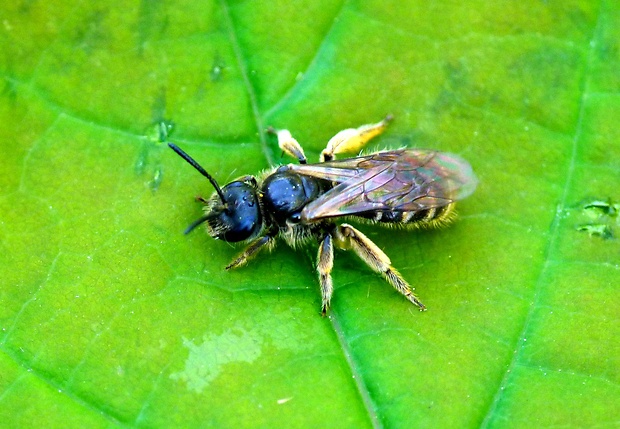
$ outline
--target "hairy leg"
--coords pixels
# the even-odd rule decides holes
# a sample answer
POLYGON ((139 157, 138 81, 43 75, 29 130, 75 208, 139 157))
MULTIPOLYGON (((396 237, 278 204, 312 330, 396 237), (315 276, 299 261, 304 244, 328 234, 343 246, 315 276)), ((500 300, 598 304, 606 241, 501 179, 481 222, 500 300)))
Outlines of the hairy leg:
POLYGON ((275 245, 275 240, 272 236, 267 235, 260 237, 248 245, 244 251, 234 260, 228 265, 224 268, 227 270, 233 269, 241 266, 245 264, 252 258, 262 249, 266 247, 272 249, 275 245))
POLYGON ((346 129, 339 132, 330 139, 326 147, 321 154, 320 161, 323 162, 333 160, 336 154, 351 152, 357 152, 373 138, 384 131, 393 118, 390 114, 385 119, 377 123, 363 125, 357 128, 346 129))
POLYGON ((285 129, 281 130, 277 130, 271 127, 266 131, 277 135, 278 143, 279 147, 283 152, 292 157, 297 158, 300 164, 306 164, 307 160, 305 155, 303 149, 296 139, 294 139, 289 131, 285 129))
POLYGON ((319 276, 319 280, 321 288, 322 302, 322 315, 325 316, 330 304, 331 299, 333 292, 333 284, 331 276, 331 272, 333 267, 333 251, 332 236, 328 233, 322 241, 319 246, 317 261, 317 269, 319 276))
POLYGON ((371 268, 376 272, 380 273, 396 290, 407 298, 411 302, 422 310, 427 309, 424 305, 413 292, 412 288, 403 278, 398 271, 391 266, 391 262, 388 256, 375 244, 361 232, 350 225, 346 224, 341 224, 336 231, 336 237, 338 244, 345 248, 350 248, 371 268))

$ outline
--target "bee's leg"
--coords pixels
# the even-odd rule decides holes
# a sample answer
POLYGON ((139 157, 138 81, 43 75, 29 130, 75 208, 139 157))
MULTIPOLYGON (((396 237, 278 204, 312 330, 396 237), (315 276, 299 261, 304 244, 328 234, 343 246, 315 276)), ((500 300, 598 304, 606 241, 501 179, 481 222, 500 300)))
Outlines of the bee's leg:
POLYGON ((317 261, 317 269, 319 276, 319 280, 321 288, 322 302, 322 315, 325 316, 330 304, 331 299, 333 292, 333 285, 331 276, 331 272, 333 267, 333 247, 331 234, 327 234, 321 242, 319 246, 317 261))
POLYGON ((276 130, 270 126, 267 130, 269 132, 277 135, 278 143, 280 149, 285 153, 290 156, 297 158, 300 164, 306 164, 307 160, 303 150, 300 144, 292 137, 291 133, 287 130, 276 130))
POLYGON ((342 248, 350 248, 375 271, 383 275, 386 280, 399 292, 422 311, 426 309, 424 305, 417 297, 410 286, 392 266, 389 257, 374 243, 362 233, 350 225, 346 224, 341 224, 336 231, 336 236, 337 244, 342 246, 342 248))
POLYGON ((351 152, 357 152, 374 137, 382 133, 393 118, 390 114, 380 122, 373 124, 366 124, 354 129, 346 129, 339 132, 329 140, 327 146, 322 152, 320 158, 320 162, 330 161, 334 159, 336 154, 351 152))
POLYGON ((264 236, 260 237, 248 245, 248 247, 234 260, 228 265, 224 268, 227 270, 233 269, 241 266, 245 264, 261 250, 265 247, 269 248, 271 250, 275 245, 275 238, 269 235, 264 236))

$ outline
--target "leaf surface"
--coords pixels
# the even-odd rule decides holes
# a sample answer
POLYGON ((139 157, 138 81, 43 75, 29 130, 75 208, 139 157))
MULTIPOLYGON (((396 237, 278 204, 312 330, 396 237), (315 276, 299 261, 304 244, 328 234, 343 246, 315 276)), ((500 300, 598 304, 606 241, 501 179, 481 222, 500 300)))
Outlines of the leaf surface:
POLYGON ((77 3, 7 2, 0 7, 0 164, 0 369, 0 422, 16 427, 140 427, 612 427, 620 423, 619 293, 620 275, 620 127, 620 11, 613 1, 431 3, 418 1, 242 1, 77 3), (379 120, 390 112, 397 119, 369 148, 424 147, 457 153, 470 161, 481 182, 476 192, 459 206, 460 219, 448 229, 408 232, 359 227, 391 257, 393 265, 411 282, 430 311, 420 313, 352 254, 337 251, 333 276, 336 289, 329 319, 319 316, 320 298, 314 267, 316 248, 287 249, 284 244, 232 273, 222 269, 241 249, 211 239, 200 230, 184 237, 182 230, 202 213, 193 196, 212 194, 210 184, 164 145, 170 139, 191 154, 221 183, 286 162, 266 127, 289 128, 313 161, 331 136, 343 129, 379 120))

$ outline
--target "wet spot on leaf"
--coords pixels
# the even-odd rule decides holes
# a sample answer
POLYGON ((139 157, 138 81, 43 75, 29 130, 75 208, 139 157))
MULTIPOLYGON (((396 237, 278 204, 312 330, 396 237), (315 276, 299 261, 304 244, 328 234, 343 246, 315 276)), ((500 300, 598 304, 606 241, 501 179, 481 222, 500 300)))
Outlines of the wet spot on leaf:
POLYGON ((594 217, 603 216, 617 217, 618 213, 620 209, 620 203, 614 204, 609 198, 607 201, 595 200, 588 203, 584 205, 584 212, 590 216, 594 217))
POLYGON ((161 152, 173 131, 175 124, 171 120, 163 119, 152 124, 146 131, 141 150, 134 165, 134 170, 136 175, 148 174, 150 177, 146 185, 153 191, 157 190, 163 179, 163 170, 161 166, 161 152), (150 161, 152 154, 154 159, 150 161), (151 161, 153 165, 148 165, 151 161))
POLYGON ((611 198, 605 199, 593 199, 583 203, 581 206, 581 217, 588 220, 576 226, 576 230, 588 233, 592 237, 596 236, 605 239, 609 239, 613 237, 613 226, 617 226, 619 218, 618 214, 620 210, 620 203, 614 203, 611 198))
POLYGON ((587 225, 581 225, 577 227, 577 230, 587 232, 591 236, 598 236, 604 239, 612 238, 612 231, 610 227, 604 224, 591 224, 587 225))
POLYGON ((212 82, 215 82, 220 80, 223 72, 226 67, 226 66, 223 60, 217 55, 214 59, 210 72, 210 78, 212 82))

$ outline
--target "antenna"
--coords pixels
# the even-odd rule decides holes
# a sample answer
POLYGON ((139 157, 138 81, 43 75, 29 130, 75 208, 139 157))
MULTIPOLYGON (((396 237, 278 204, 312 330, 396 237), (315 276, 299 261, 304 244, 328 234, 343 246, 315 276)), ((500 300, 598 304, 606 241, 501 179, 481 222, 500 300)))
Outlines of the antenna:
MULTIPOLYGON (((225 207, 227 206, 226 200, 224 195, 220 187, 214 178, 190 156, 177 146, 172 143, 168 143, 168 146, 173 150, 187 162, 208 179, 217 192, 225 207)), ((194 228, 200 223, 205 221, 206 219, 201 218, 201 221, 194 225, 193 223, 186 233, 190 231, 194 228)))
POLYGON ((189 234, 192 231, 201 224, 206 221, 213 217, 213 215, 205 215, 198 219, 188 226, 184 232, 185 235, 189 234))

